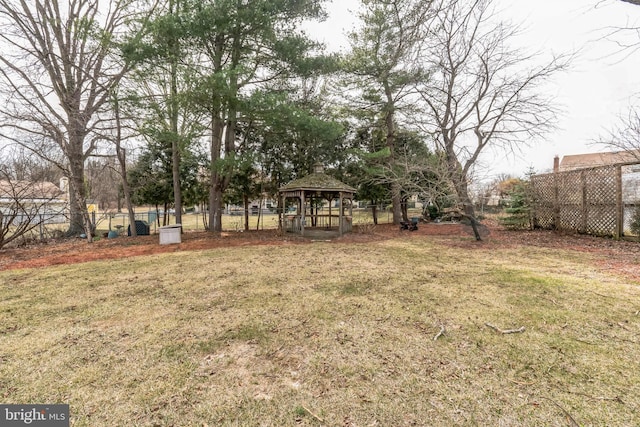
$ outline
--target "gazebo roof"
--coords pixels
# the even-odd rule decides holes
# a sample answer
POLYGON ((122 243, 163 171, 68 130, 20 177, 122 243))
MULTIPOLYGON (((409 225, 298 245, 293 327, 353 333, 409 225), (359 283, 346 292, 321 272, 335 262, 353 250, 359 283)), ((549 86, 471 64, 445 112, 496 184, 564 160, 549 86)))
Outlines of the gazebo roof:
POLYGON ((304 190, 321 191, 342 192, 355 193, 356 189, 343 183, 340 181, 324 173, 321 167, 315 166, 315 172, 304 177, 290 182, 279 189, 282 192, 287 191, 304 190))

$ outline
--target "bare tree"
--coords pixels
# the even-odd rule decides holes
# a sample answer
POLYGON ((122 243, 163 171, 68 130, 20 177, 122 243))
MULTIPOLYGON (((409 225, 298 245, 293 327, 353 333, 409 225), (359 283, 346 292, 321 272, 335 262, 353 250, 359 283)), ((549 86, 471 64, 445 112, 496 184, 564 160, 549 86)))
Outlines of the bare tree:
POLYGON ((43 159, 39 156, 35 156, 30 151, 19 145, 14 144, 10 147, 7 147, 6 167, 9 167, 13 174, 15 179, 21 181, 30 181, 34 182, 47 181, 55 183, 60 181, 62 177, 62 171, 55 166, 52 162, 43 159))
POLYGON ((636 107, 631 107, 626 116, 621 117, 616 127, 608 132, 605 136, 600 138, 598 142, 606 145, 612 148, 627 153, 624 157, 627 161, 640 161, 640 108, 636 107))
POLYGON ((133 224, 130 228, 130 233, 132 237, 137 237, 137 230, 135 224, 135 214, 132 199, 131 188, 129 182, 127 170, 127 149, 125 145, 126 136, 122 130, 126 128, 123 125, 122 111, 120 106, 120 102, 117 92, 113 94, 112 100, 115 124, 115 133, 112 138, 115 146, 116 157, 118 161, 119 170, 124 198, 128 213, 129 224, 133 224))
POLYGON ((444 153, 447 176, 456 192, 465 215, 470 218, 478 241, 480 237, 475 226, 475 215, 468 189, 471 174, 482 153, 491 148, 513 150, 533 137, 542 135, 553 127, 557 112, 550 97, 544 95, 541 88, 550 78, 568 65, 567 57, 554 57, 541 66, 533 65, 539 58, 511 48, 509 44, 517 33, 517 29, 498 21, 493 14, 491 0, 477 0, 470 2, 450 0, 442 7, 430 35, 431 46, 425 58, 432 72, 419 91, 427 112, 427 131, 435 135, 436 151, 444 153))
MULTIPOLYGON (((637 106, 640 98, 636 93, 635 100, 635 106, 631 106, 625 116, 620 116, 617 125, 612 129, 603 137, 599 138, 598 142, 617 150, 628 152, 627 157, 630 161, 634 159, 640 160, 640 107, 637 106)), ((637 53, 640 48, 640 25, 636 22, 635 24, 627 25, 606 29, 605 37, 614 41, 617 45, 620 53, 626 56, 637 53), (621 35, 624 35, 624 41, 622 41, 621 35)), ((640 6, 640 0, 621 0, 629 3, 640 6)))
POLYGON ((52 144, 63 156, 63 162, 56 163, 70 180, 70 227, 67 234, 74 235, 84 232, 90 242, 92 226, 87 210, 84 180, 85 161, 94 151, 102 137, 98 130, 101 125, 100 112, 107 105, 111 91, 128 69, 128 65, 112 59, 116 39, 139 11, 135 10, 135 0, 120 0, 108 2, 97 0, 41 0, 27 1, 0 0, 0 39, 4 45, 0 55, 0 79, 6 102, 0 103, 0 115, 2 119, 2 136, 24 145, 34 152, 46 157, 42 147, 52 144))
POLYGON ((93 157, 88 160, 85 169, 85 184, 87 188, 87 197, 102 211, 106 211, 116 209, 119 197, 119 175, 116 171, 114 156, 110 155, 103 157, 93 157))

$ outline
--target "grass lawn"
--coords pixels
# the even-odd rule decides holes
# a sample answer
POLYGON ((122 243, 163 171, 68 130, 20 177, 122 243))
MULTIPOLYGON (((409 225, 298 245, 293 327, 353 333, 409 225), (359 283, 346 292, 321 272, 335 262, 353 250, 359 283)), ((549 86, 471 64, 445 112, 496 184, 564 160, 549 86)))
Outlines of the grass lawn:
POLYGON ((597 269, 590 254, 536 247, 503 249, 497 244, 468 249, 453 247, 447 239, 397 238, 366 244, 317 243, 304 245, 252 246, 174 253, 38 269, 0 272, 0 403, 69 403, 73 426, 451 426, 455 425, 482 426, 640 426, 640 284, 597 269), (524 332, 502 334, 487 323, 505 331, 524 327, 524 332))

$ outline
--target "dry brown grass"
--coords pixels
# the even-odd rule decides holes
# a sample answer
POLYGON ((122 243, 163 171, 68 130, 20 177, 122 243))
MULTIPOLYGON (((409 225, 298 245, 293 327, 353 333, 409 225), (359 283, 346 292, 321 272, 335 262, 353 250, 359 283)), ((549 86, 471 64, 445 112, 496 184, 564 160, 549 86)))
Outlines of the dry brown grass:
POLYGON ((0 400, 4 403, 70 403, 74 426, 302 426, 392 426, 417 425, 568 426, 575 420, 579 425, 640 426, 640 287, 620 277, 598 270, 588 254, 541 248, 452 248, 433 238, 400 238, 366 244, 319 243, 308 245, 244 247, 169 254, 32 270, 0 271, 0 400), (524 333, 500 334, 485 323, 505 329, 525 328, 524 333))

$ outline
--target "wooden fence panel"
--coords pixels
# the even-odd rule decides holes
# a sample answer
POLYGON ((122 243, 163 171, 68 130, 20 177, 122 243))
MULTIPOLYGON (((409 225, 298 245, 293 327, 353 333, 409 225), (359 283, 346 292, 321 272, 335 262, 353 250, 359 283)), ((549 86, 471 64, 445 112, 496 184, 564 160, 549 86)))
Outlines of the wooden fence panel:
POLYGON ((614 236, 619 237, 621 208, 620 203, 619 175, 621 166, 614 165, 595 168, 585 169, 533 176, 531 180, 534 202, 535 224, 540 228, 570 231, 603 236, 614 236))
POLYGON ((558 196, 557 200, 558 216, 556 224, 556 228, 562 230, 580 230, 583 228, 582 213, 582 207, 583 195, 582 191, 583 185, 580 171, 571 171, 561 174, 557 176, 557 188, 558 196))
POLYGON ((585 218, 585 227, 584 232, 596 235, 613 235, 617 237, 618 233, 618 200, 617 173, 618 167, 614 166, 608 166, 604 167, 585 170, 585 201, 583 209, 583 214, 585 218))
POLYGON ((555 176, 552 174, 546 174, 544 175, 535 175, 531 177, 531 182, 534 206, 534 223, 536 227, 547 229, 555 229, 556 193, 555 176))

